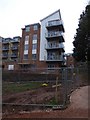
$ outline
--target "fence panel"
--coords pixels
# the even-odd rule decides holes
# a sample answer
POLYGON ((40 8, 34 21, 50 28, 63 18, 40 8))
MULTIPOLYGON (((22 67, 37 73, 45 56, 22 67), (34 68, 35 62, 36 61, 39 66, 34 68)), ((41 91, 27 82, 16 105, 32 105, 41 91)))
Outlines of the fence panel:
POLYGON ((12 71, 2 71, 3 89, 3 108, 5 111, 5 107, 10 104, 10 106, 12 105, 21 106, 19 105, 34 106, 35 109, 35 105, 39 107, 41 106, 46 107, 52 107, 53 109, 60 108, 65 108, 68 104, 70 99, 70 95, 72 92, 73 91, 79 87, 86 84, 87 82, 87 68, 70 68, 64 67, 66 68, 62 68, 56 69, 58 68, 48 69, 41 69, 39 68, 37 69, 12 71))

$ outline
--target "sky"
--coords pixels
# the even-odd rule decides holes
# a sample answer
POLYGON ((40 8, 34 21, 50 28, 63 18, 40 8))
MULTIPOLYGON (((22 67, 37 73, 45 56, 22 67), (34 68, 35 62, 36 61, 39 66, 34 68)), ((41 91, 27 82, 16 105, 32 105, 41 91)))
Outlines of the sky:
POLYGON ((78 24, 80 16, 80 14, 84 11, 87 4, 88 4, 89 0, 0 0, 0 36, 1 36, 5 38, 9 37, 13 38, 15 36, 22 36, 22 32, 21 28, 25 27, 25 25, 27 25, 40 22, 40 20, 52 13, 60 9, 61 15, 64 24, 65 34, 64 32, 65 42, 64 44, 65 48, 65 53, 72 53, 73 51, 73 46, 72 42, 74 41, 74 36, 76 33, 76 29, 78 28, 78 24))

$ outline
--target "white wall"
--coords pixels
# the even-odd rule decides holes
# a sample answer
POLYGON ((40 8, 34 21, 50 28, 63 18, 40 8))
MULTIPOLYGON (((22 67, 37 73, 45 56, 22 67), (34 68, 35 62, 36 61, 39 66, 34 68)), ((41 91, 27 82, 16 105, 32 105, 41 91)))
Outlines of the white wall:
POLYGON ((43 61, 47 59, 47 51, 45 49, 46 44, 47 46, 47 41, 45 37, 45 33, 47 32, 46 25, 48 21, 60 19, 59 11, 55 13, 56 14, 51 15, 45 19, 41 21, 41 31, 40 44, 40 61, 43 61))

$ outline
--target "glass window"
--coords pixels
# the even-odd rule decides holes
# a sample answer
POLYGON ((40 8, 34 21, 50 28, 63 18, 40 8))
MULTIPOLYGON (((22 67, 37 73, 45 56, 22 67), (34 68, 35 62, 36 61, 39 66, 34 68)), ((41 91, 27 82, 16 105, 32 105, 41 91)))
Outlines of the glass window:
POLYGON ((32 43, 33 44, 37 44, 37 40, 33 40, 32 43))
POLYGON ((29 41, 29 35, 28 35, 26 36, 25 37, 25 41, 29 41))
POLYGON ((25 46, 24 44, 24 50, 28 50, 28 46, 29 47, 27 43, 25 46))
POLYGON ((24 59, 28 59, 28 54, 24 54, 24 59))
POLYGON ((32 60, 36 60, 36 54, 32 54, 32 60))
POLYGON ((37 44, 32 44, 32 50, 37 49, 37 44))
POLYGON ((30 26, 26 26, 25 29, 26 32, 29 32, 30 30, 30 26))
POLYGON ((28 54, 28 50, 24 50, 24 54, 28 54))
POLYGON ((34 30, 38 30, 38 26, 36 25, 33 26, 34 30))
POLYGON ((33 36, 33 40, 37 40, 37 34, 34 34, 33 36))
POLYGON ((8 65, 8 70, 14 70, 14 65, 8 65))

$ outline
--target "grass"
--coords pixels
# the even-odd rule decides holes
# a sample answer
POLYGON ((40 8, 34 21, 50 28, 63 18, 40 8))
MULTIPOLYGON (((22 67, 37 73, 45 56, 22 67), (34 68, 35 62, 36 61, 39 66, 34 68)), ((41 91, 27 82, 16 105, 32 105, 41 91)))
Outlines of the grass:
POLYGON ((12 93, 16 93, 23 92, 28 90, 35 89, 41 87, 42 83, 38 82, 29 82, 21 83, 17 83, 13 82, 13 83, 8 82, 4 82, 2 86, 2 90, 3 96, 5 94, 12 93))
POLYGON ((50 99, 50 101, 46 104, 53 105, 58 105, 59 104, 56 100, 54 96, 51 101, 50 99))

